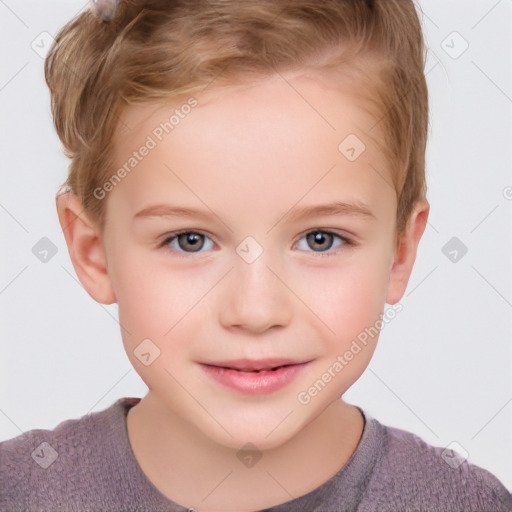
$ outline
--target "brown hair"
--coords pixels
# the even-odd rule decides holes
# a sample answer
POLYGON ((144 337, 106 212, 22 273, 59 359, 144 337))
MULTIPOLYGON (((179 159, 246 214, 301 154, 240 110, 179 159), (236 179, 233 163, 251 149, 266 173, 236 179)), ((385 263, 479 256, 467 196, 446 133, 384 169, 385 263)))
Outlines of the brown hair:
POLYGON ((79 197, 88 215, 103 229, 105 218, 105 202, 95 196, 93 191, 104 184, 113 173, 112 149, 121 111, 128 105, 153 102, 160 104, 213 82, 220 85, 288 69, 311 69, 334 72, 357 92, 363 90, 376 122, 383 139, 379 144, 391 169, 398 200, 396 235, 400 235, 417 200, 426 197, 425 155, 428 127, 428 94, 424 71, 426 52, 420 23, 413 0, 122 0, 112 21, 103 22, 90 6, 60 30, 45 61, 45 78, 50 90, 54 124, 64 147, 64 152, 71 160, 66 186, 79 197))

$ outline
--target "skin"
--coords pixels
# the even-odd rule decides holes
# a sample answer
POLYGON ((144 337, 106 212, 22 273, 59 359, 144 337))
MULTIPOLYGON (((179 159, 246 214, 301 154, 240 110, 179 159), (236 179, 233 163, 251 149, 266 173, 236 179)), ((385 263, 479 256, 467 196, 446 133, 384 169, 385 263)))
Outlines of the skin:
MULTIPOLYGON (((299 403, 298 394, 310 388, 366 328, 375 325, 386 304, 396 304, 404 294, 428 216, 428 201, 418 201, 398 247, 394 245, 397 199, 388 167, 367 133, 376 122, 349 92, 338 89, 332 80, 314 73, 297 72, 271 76, 245 85, 208 89, 194 96, 199 104, 105 197, 107 213, 103 232, 88 218, 76 196, 68 192, 57 199, 58 214, 76 273, 90 297, 103 304, 118 303, 123 344, 130 360, 150 391, 127 415, 127 429, 135 456, 144 473, 162 494, 181 505, 205 512, 258 510, 291 500, 316 488, 337 473, 355 452, 363 430, 363 418, 357 409, 340 398, 367 368, 379 336, 375 336, 308 404, 299 403), (243 358, 285 357, 309 362, 298 376, 282 389, 266 395, 247 395, 222 386, 204 374, 198 362, 243 358), (323 204, 335 200, 365 202, 375 216, 322 216, 293 221, 281 214, 299 206, 323 204), (132 220, 135 213, 152 204, 169 203, 208 210, 211 218, 152 218, 132 220), (338 149, 339 143, 352 132, 366 144, 366 150, 352 163, 338 149), (249 265, 235 250, 248 235, 256 239, 264 252, 249 265), (149 366, 143 365, 133 352, 148 337, 161 353, 149 366), (176 239, 165 247, 157 245, 178 229, 203 233, 195 247, 176 239), (253 467, 245 467, 236 454, 248 441, 255 445, 262 457, 253 467), (352 246, 329 234, 323 245, 305 235, 321 228, 353 240, 352 246)), ((160 122, 168 118, 187 98, 168 106, 142 105, 128 107, 122 117, 129 129, 117 132, 115 161, 120 167, 160 122)))

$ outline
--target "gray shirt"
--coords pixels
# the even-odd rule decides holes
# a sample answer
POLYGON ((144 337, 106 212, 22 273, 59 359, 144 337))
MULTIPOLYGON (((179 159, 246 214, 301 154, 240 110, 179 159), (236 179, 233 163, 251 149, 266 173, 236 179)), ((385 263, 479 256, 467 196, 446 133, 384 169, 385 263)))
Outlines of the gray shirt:
MULTIPOLYGON (((118 400, 105 410, 62 422, 53 430, 34 429, 0 444, 0 511, 51 511, 188 512, 187 508, 170 501, 147 479, 136 460, 129 441, 126 423, 127 411, 141 399, 125 397, 118 400)), ((429 445, 411 433, 385 426, 362 411, 365 424, 359 445, 349 461, 338 473, 315 490, 282 504, 269 508, 265 512, 453 512, 512 512, 512 496, 500 481, 487 471, 460 459, 457 455, 429 445)))

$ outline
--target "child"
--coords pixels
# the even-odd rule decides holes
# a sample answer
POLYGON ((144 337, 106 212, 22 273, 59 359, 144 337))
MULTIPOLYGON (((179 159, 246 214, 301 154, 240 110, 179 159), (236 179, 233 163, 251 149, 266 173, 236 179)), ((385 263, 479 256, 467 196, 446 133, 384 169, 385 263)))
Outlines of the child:
POLYGON ((67 190, 57 196, 58 215, 76 273, 87 292, 100 304, 118 303, 122 338, 129 359, 150 390, 143 399, 124 397, 103 411, 60 423, 54 430, 33 430, 0 444, 0 510, 58 510, 247 512, 254 511, 512 511, 512 495, 491 473, 430 445, 412 434, 386 426, 341 398, 368 366, 379 336, 361 337, 367 329, 381 329, 385 303, 399 310, 429 213, 424 174, 428 116, 423 37, 414 4, 409 0, 122 0, 116 12, 112 5, 84 12, 62 29, 44 64, 56 128, 71 161, 67 190))

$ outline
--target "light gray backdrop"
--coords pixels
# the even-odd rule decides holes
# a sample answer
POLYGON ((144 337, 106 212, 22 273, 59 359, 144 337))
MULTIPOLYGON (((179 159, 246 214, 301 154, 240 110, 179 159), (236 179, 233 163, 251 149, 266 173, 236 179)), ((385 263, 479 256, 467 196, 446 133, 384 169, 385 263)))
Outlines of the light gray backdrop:
MULTIPOLYGON (((512 293, 511 250, 512 228, 512 44, 512 0, 422 0, 423 21, 429 52, 426 69, 431 101, 431 131, 427 155, 428 198, 431 204, 430 221, 420 245, 417 262, 402 302, 404 310, 383 329, 377 350, 368 370, 346 395, 348 400, 357 404, 384 423, 412 431, 433 445, 454 446, 472 461, 488 469, 512 490, 512 397, 511 374, 512 293)), ((143 396, 147 389, 124 354, 117 318, 117 305, 106 306, 95 303, 77 280, 57 218, 54 196, 68 169, 51 121, 48 92, 43 77, 43 58, 51 36, 87 4, 80 0, 0 0, 0 53, 1 162, 0 213, 2 236, 2 265, 0 273, 1 340, 0 345, 0 441, 34 428, 53 429, 61 421, 105 409, 121 396, 143 396), (56 253, 41 251, 47 237, 55 247, 56 253)))

